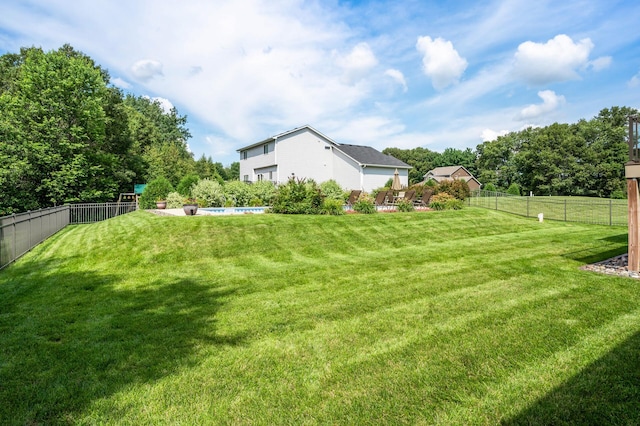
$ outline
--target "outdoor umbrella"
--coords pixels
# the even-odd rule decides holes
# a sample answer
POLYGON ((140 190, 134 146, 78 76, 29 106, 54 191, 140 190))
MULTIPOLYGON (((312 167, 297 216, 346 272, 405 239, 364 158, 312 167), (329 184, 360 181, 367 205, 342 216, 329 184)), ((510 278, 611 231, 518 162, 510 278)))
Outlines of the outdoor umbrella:
POLYGON ((402 189, 402 184, 401 184, 398 170, 396 169, 394 173, 393 181, 392 184, 391 189, 395 191, 398 191, 402 189))

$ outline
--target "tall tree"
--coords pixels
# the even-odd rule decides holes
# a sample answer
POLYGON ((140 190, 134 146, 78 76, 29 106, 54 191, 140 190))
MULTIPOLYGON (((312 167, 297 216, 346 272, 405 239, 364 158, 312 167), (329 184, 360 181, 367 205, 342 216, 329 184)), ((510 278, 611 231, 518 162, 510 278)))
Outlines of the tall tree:
POLYGON ((227 180, 239 180, 240 178, 240 167, 239 162, 232 162, 228 168, 225 168, 226 173, 227 177, 227 180))
POLYGON ((14 211, 58 204, 69 201, 104 201, 114 198, 125 176, 114 175, 113 171, 123 168, 122 160, 128 148, 129 140, 120 133, 117 126, 108 124, 107 111, 115 107, 117 98, 107 86, 109 75, 87 56, 66 45, 56 51, 45 52, 38 48, 21 49, 20 55, 5 55, 0 62, 0 114, 1 118, 0 132, 3 142, 0 151, 0 169, 5 181, 7 174, 14 174, 9 179, 15 184, 4 188, 2 209, 14 211), (21 166, 16 176, 16 164, 21 166))
POLYGON ((421 147, 411 149, 385 148, 382 152, 387 155, 390 155, 408 164, 413 167, 409 171, 409 183, 412 184, 422 182, 426 173, 436 167, 440 166, 440 160, 441 154, 421 147))
POLYGON ((124 101, 129 118, 129 128, 135 142, 132 152, 139 170, 145 170, 136 178, 145 182, 160 177, 168 178, 172 184, 176 187, 182 177, 195 171, 195 162, 192 155, 188 149, 187 140, 192 136, 186 127, 187 117, 179 115, 175 107, 166 113, 160 103, 147 97, 127 95, 124 101))
POLYGON ((590 120, 581 120, 574 124, 554 124, 541 128, 530 128, 499 137, 495 141, 485 142, 477 147, 478 156, 476 163, 479 180, 484 183, 493 183, 505 190, 512 183, 518 183, 524 191, 542 195, 582 195, 608 197, 617 196, 625 191, 624 164, 627 159, 626 128, 629 115, 636 114, 637 110, 626 107, 613 107, 601 111, 599 115, 590 120))

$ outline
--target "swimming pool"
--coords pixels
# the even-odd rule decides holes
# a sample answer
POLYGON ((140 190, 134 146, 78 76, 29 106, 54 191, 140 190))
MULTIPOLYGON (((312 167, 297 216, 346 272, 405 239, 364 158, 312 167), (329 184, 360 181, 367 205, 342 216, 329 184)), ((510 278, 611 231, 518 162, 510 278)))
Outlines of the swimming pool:
POLYGON ((202 208, 200 209, 209 213, 207 214, 218 214, 222 215, 239 214, 263 214, 268 207, 261 206, 263 207, 220 207, 202 208))

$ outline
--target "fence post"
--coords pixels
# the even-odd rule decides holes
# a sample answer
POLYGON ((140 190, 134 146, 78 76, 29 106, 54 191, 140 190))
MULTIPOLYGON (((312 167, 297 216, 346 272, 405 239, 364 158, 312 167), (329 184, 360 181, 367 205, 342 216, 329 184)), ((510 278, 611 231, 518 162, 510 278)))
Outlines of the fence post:
POLYGON ((526 198, 527 201, 526 205, 527 219, 529 216, 529 197, 526 198))
POLYGON ((498 210, 498 192, 495 192, 495 210, 498 210))
POLYGON ((16 215, 15 213, 11 216, 13 216, 13 224, 12 222, 13 228, 13 252, 11 262, 15 261, 16 257, 16 246, 17 242, 16 233, 16 215))
POLYGON ((567 199, 565 199, 564 202, 564 220, 566 223, 567 219, 567 199))
POLYGON ((609 199, 609 226, 612 226, 612 201, 613 200, 609 199))

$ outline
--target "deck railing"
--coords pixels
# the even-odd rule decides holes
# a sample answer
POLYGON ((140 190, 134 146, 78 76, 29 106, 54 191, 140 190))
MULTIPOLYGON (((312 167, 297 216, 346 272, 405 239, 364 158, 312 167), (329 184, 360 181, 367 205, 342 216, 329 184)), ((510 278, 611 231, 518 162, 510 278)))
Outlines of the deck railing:
POLYGON ((639 127, 640 118, 636 115, 630 115, 629 118, 629 130, 628 134, 629 160, 631 162, 640 163, 640 149, 639 151, 640 136, 638 127, 639 127))
POLYGON ((136 210, 136 203, 92 203, 90 204, 79 204, 58 206, 29 212, 0 217, 0 269, 13 262, 37 245, 70 224, 91 223, 104 220, 136 210))

